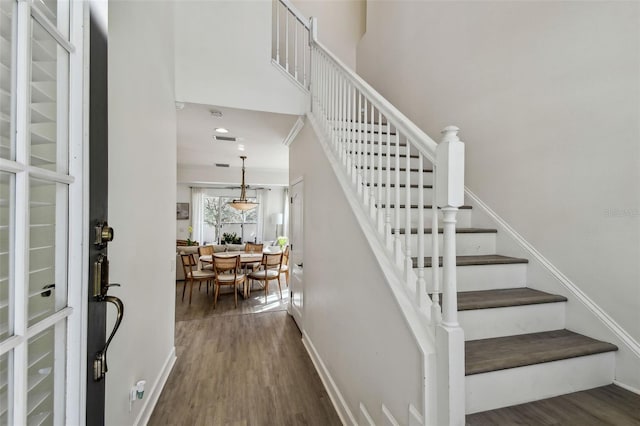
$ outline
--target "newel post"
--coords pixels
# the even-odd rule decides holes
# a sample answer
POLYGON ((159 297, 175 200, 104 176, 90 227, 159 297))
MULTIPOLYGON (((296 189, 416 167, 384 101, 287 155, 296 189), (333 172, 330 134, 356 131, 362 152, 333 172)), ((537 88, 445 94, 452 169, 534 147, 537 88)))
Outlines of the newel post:
POLYGON ((437 206, 443 211, 443 278, 442 282, 443 294, 442 306, 443 310, 442 321, 436 328, 438 383, 438 424, 465 425, 465 385, 464 358, 464 334, 458 323, 457 306, 456 261, 456 217, 458 208, 464 204, 464 145, 458 137, 459 128, 449 125, 442 131, 443 137, 436 150, 436 198, 437 206))

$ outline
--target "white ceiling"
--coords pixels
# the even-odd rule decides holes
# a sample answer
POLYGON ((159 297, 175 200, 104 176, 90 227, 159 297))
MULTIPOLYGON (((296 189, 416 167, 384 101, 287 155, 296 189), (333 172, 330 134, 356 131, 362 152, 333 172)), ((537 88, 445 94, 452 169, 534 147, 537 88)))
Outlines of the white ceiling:
POLYGON ((214 163, 228 163, 233 168, 240 168, 242 162, 239 155, 247 155, 245 164, 248 176, 252 168, 264 170, 269 169, 276 171, 288 170, 288 149, 283 143, 298 117, 293 115, 254 111, 223 107, 190 103, 184 103, 184 109, 177 109, 177 161, 180 168, 209 166, 214 167, 214 163), (234 137, 241 139, 235 142, 213 140, 214 135, 234 137), (216 133, 214 129, 220 127, 228 129, 229 133, 224 134, 216 133), (222 117, 213 117, 211 111, 222 111, 222 117), (237 150, 240 144, 244 145, 244 151, 237 150))

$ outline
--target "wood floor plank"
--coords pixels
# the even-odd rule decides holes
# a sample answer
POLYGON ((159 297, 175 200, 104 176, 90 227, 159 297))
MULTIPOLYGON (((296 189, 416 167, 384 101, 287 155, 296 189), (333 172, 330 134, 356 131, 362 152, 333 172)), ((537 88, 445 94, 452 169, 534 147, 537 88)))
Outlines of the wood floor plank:
POLYGON ((521 425, 528 426, 562 425, 599 426, 640 426, 640 396, 614 385, 592 389, 519 405, 474 414, 466 416, 466 425, 471 426, 521 425))
MULTIPOLYGON (((264 304, 264 293, 256 291, 252 295, 253 299, 239 301, 239 308, 234 310, 233 295, 221 295, 215 312, 210 305, 212 298, 203 290, 197 294, 194 288, 194 299, 190 308, 181 305, 179 296, 176 303, 176 345, 178 359, 170 375, 148 425, 341 425, 340 420, 301 341, 301 335, 293 320, 285 311, 287 300, 280 301, 276 283, 271 289, 268 302, 264 304)), ((177 291, 181 297, 182 286, 178 285, 177 291)))

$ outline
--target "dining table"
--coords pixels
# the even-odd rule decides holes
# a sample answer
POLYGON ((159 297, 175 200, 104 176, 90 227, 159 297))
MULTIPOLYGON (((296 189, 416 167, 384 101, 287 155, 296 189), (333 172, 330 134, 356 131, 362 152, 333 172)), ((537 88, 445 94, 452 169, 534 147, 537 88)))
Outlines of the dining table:
MULTIPOLYGON (((215 256, 224 257, 232 257, 240 255, 240 261, 243 269, 246 269, 248 265, 261 262, 263 253, 259 252, 254 252, 234 251, 232 252, 227 252, 215 253, 215 256)), ((199 257, 200 262, 206 263, 213 264, 213 255, 203 255, 199 257)), ((248 287, 249 283, 244 286, 242 297, 246 300, 249 296, 248 287)))

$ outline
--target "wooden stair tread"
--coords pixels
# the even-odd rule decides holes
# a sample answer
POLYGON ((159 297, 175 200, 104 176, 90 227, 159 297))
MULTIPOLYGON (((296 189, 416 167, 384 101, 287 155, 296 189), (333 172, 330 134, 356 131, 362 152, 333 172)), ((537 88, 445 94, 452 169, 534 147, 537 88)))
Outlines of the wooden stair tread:
POLYGON ((587 337, 564 329, 544 332, 469 341, 465 342, 465 375, 470 375, 560 360, 618 350, 615 345, 587 337))
MULTIPOLYGON (((456 228, 456 233, 461 234, 489 233, 497 233, 497 229, 483 228, 472 228, 474 227, 466 228, 462 227, 456 228)), ((432 234, 432 228, 424 228, 424 234, 432 234)), ((410 231, 411 234, 418 234, 418 228, 411 228, 410 231)), ((406 234, 406 228, 402 228, 399 230, 399 234, 406 234)), ((443 233, 443 228, 438 228, 438 233, 441 234, 443 233)), ((395 234, 395 230, 392 229, 392 233, 395 234)))
MULTIPOLYGON (((473 256, 456 256, 456 262, 457 266, 491 265, 496 264, 513 264, 528 263, 528 259, 510 257, 499 255, 475 255, 473 256)), ((425 267, 431 267, 431 257, 425 257, 425 267)), ((413 257, 413 267, 417 268, 417 257, 413 257)), ((439 265, 442 266, 442 257, 440 257, 439 265)))
POLYGON ((511 288, 509 289, 503 289, 476 291, 459 292, 457 295, 458 311, 484 309, 549 303, 566 302, 567 298, 563 296, 548 293, 528 288, 511 288))
MULTIPOLYGON (((364 154, 368 155, 381 156, 386 157, 388 153, 378 153, 374 152, 373 155, 371 152, 367 152, 364 154)), ((363 153, 361 152, 348 151, 348 155, 349 154, 353 155, 354 154, 358 155, 363 153)), ((410 158, 414 159, 418 159, 420 155, 410 154, 410 158)), ((394 153, 391 154, 389 154, 389 157, 395 157, 398 155, 394 153)), ((401 158, 406 159, 406 155, 400 155, 401 158)))
MULTIPOLYGON (((459 207, 460 210, 467 210, 472 209, 472 206, 466 205, 464 205, 459 207)), ((408 206, 412 209, 417 209, 419 205, 415 204, 412 204, 408 206)), ((432 205, 424 205, 425 210, 426 209, 432 209, 432 205)), ((403 209, 406 207, 406 204, 400 204, 398 208, 403 209)), ((395 204, 390 204, 388 208, 393 209, 395 208, 395 204)), ((382 204, 381 203, 380 208, 386 208, 386 204, 382 204)), ((378 207, 377 203, 375 207, 378 207)), ((440 210, 440 207, 437 208, 440 210)))
POLYGON ((466 425, 473 426, 506 424, 515 425, 606 425, 640 425, 640 396, 634 393, 615 385, 609 385, 508 407, 466 415, 466 425))
MULTIPOLYGON (((380 186, 384 188, 388 186, 392 188, 398 186, 401 188, 406 188, 406 184, 402 183, 398 185, 394 184, 390 184, 388 185, 383 183, 380 186)), ((380 185, 378 183, 367 183, 366 186, 370 186, 373 185, 374 187, 378 187, 380 185)), ((423 189, 431 189, 434 187, 433 186, 429 184, 430 185, 423 185, 423 189)), ((416 188, 416 189, 420 186, 417 184, 412 184, 411 183, 410 188, 416 188)))
MULTIPOLYGON (((388 167, 383 167, 379 168, 378 166, 374 166, 372 170, 376 170, 380 169, 386 172, 387 168, 388 167)), ((422 168, 422 172, 427 173, 431 173, 434 171, 431 169, 422 168)), ((409 171, 412 172, 419 172, 419 168, 410 168, 409 171)), ((398 169, 401 172, 406 172, 406 167, 402 167, 398 169)), ((396 167, 391 167, 390 166, 389 171, 396 171, 396 167)), ((356 169, 365 169, 365 167, 363 166, 356 166, 356 169)), ((368 166, 367 165, 366 170, 370 170, 372 166, 368 166)))

